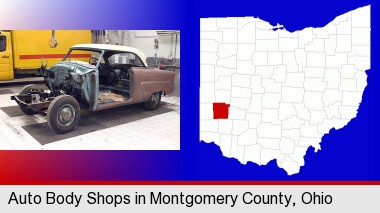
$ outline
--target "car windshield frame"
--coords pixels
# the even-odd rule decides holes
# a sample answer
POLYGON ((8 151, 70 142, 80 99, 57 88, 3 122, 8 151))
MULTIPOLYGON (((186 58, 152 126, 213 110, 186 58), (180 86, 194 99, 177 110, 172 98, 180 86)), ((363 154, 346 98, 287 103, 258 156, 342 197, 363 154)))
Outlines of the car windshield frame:
MULTIPOLYGON (((65 61, 68 58, 72 51, 76 50, 83 51, 97 52, 100 53, 99 58, 99 59, 103 58, 103 56, 105 52, 104 50, 88 48, 70 48, 70 50, 66 54, 61 61, 65 61)), ((96 69, 98 68, 101 62, 101 60, 98 60, 96 66, 95 64, 96 69)))

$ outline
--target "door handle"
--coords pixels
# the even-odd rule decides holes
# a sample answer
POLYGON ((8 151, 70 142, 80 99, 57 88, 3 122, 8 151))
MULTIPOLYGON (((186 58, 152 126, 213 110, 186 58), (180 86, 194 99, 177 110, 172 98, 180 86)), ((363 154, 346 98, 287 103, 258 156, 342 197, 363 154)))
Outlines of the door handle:
POLYGON ((9 56, 2 56, 2 58, 9 58, 9 56))

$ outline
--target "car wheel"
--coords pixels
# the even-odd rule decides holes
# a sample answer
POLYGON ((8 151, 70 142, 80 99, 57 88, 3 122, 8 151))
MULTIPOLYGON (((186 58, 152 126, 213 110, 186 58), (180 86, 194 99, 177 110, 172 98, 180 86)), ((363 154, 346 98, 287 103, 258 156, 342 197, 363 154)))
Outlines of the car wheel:
POLYGON ((161 100, 161 92, 155 92, 155 94, 154 92, 146 103, 145 101, 145 108, 149 110, 155 110, 159 107, 161 100))
POLYGON ((51 103, 48 108, 47 115, 47 119, 49 127, 56 133, 61 134, 67 133, 73 130, 77 125, 79 121, 80 117, 80 106, 77 100, 72 96, 66 95, 62 95, 55 98, 51 103))
MULTIPOLYGON (((33 84, 31 84, 23 87, 19 93, 19 95, 24 95, 29 93, 33 91, 45 92, 44 91, 44 90, 41 86, 33 84)), ((27 109, 26 106, 22 105, 19 104, 20 109, 26 114, 28 115, 32 115, 37 113, 37 112, 31 109, 27 109)))

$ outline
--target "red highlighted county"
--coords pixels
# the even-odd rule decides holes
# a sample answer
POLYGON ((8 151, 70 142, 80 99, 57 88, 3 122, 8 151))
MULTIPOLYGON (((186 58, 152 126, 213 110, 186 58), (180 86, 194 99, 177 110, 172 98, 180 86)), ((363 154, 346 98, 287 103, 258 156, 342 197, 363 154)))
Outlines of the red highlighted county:
POLYGON ((213 111, 214 119, 228 119, 229 111, 230 104, 222 103, 213 103, 213 111))

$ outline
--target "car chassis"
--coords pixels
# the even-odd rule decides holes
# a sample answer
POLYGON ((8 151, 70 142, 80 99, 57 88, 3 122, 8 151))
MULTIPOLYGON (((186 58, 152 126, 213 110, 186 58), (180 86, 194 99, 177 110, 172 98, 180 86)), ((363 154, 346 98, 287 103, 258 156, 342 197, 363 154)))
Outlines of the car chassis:
POLYGON ((160 104, 162 95, 173 93, 175 72, 161 70, 148 66, 146 62, 146 56, 141 51, 130 47, 114 45, 92 44, 74 45, 61 61, 48 69, 46 65, 40 67, 39 72, 44 78, 44 82, 50 91, 46 91, 41 87, 37 85, 28 85, 21 89, 18 95, 11 96, 11 99, 16 101, 22 111, 26 114, 31 115, 37 113, 41 113, 47 116, 47 121, 50 128, 57 133, 61 134, 72 131, 78 123, 80 118, 80 110, 95 111, 120 106, 143 102, 148 110, 156 110, 160 104), (73 50, 88 51, 93 51, 99 53, 99 58, 91 57, 89 63, 78 61, 72 61, 68 58, 73 50), (116 64, 111 64, 109 59, 116 54, 131 54, 133 58, 132 63, 116 64), (104 95, 105 99, 100 100, 104 95))

